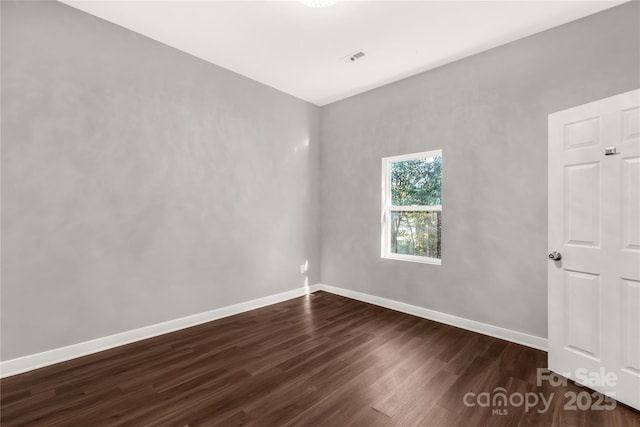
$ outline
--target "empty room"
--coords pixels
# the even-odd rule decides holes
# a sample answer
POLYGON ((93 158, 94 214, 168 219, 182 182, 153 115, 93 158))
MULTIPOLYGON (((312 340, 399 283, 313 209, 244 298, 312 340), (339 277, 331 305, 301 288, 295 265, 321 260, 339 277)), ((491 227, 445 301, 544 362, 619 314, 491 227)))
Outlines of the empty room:
POLYGON ((640 426, 640 1, 412 1, 312 0, 253 1, 71 0, 25 1, 1 0, 1 176, 0 425, 8 426, 640 426))

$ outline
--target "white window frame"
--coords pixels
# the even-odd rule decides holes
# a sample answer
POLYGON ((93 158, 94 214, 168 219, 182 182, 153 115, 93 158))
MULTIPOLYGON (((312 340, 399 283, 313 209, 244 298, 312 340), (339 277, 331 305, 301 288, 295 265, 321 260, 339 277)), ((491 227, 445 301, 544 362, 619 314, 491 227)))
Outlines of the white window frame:
POLYGON ((437 265, 441 265, 441 259, 422 256, 392 253, 390 246, 390 235, 391 229, 390 224, 391 212, 398 211, 427 211, 429 212, 438 211, 442 212, 442 205, 427 206, 423 205, 403 206, 392 206, 391 187, 391 164, 398 162, 433 157, 438 156, 442 157, 442 149, 382 158, 382 207, 381 230, 381 257, 385 259, 399 260, 437 265))

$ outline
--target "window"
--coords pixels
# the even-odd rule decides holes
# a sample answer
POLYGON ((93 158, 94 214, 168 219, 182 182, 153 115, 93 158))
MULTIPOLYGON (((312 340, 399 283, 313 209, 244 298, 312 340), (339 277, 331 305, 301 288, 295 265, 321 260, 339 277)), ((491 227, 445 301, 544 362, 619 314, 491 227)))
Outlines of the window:
POLYGON ((441 264, 441 219, 442 209, 441 194, 442 172, 442 150, 382 158, 383 189, 382 236, 382 257, 386 258, 435 264, 441 264))

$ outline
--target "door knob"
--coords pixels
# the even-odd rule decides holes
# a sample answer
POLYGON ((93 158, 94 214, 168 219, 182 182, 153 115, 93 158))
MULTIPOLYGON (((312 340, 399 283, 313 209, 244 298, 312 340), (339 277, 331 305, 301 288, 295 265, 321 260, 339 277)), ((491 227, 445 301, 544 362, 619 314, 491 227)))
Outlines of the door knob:
POLYGON ((562 257, 560 253, 556 251, 552 251, 554 252, 549 253, 548 257, 552 260, 560 260, 562 257))

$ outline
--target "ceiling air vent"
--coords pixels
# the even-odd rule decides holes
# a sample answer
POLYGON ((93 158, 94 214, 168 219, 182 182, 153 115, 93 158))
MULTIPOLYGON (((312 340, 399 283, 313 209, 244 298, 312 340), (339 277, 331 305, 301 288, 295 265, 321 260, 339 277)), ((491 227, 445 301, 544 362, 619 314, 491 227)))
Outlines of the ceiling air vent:
POLYGON ((348 62, 354 62, 364 57, 367 54, 362 50, 358 50, 345 58, 345 61, 348 62))

